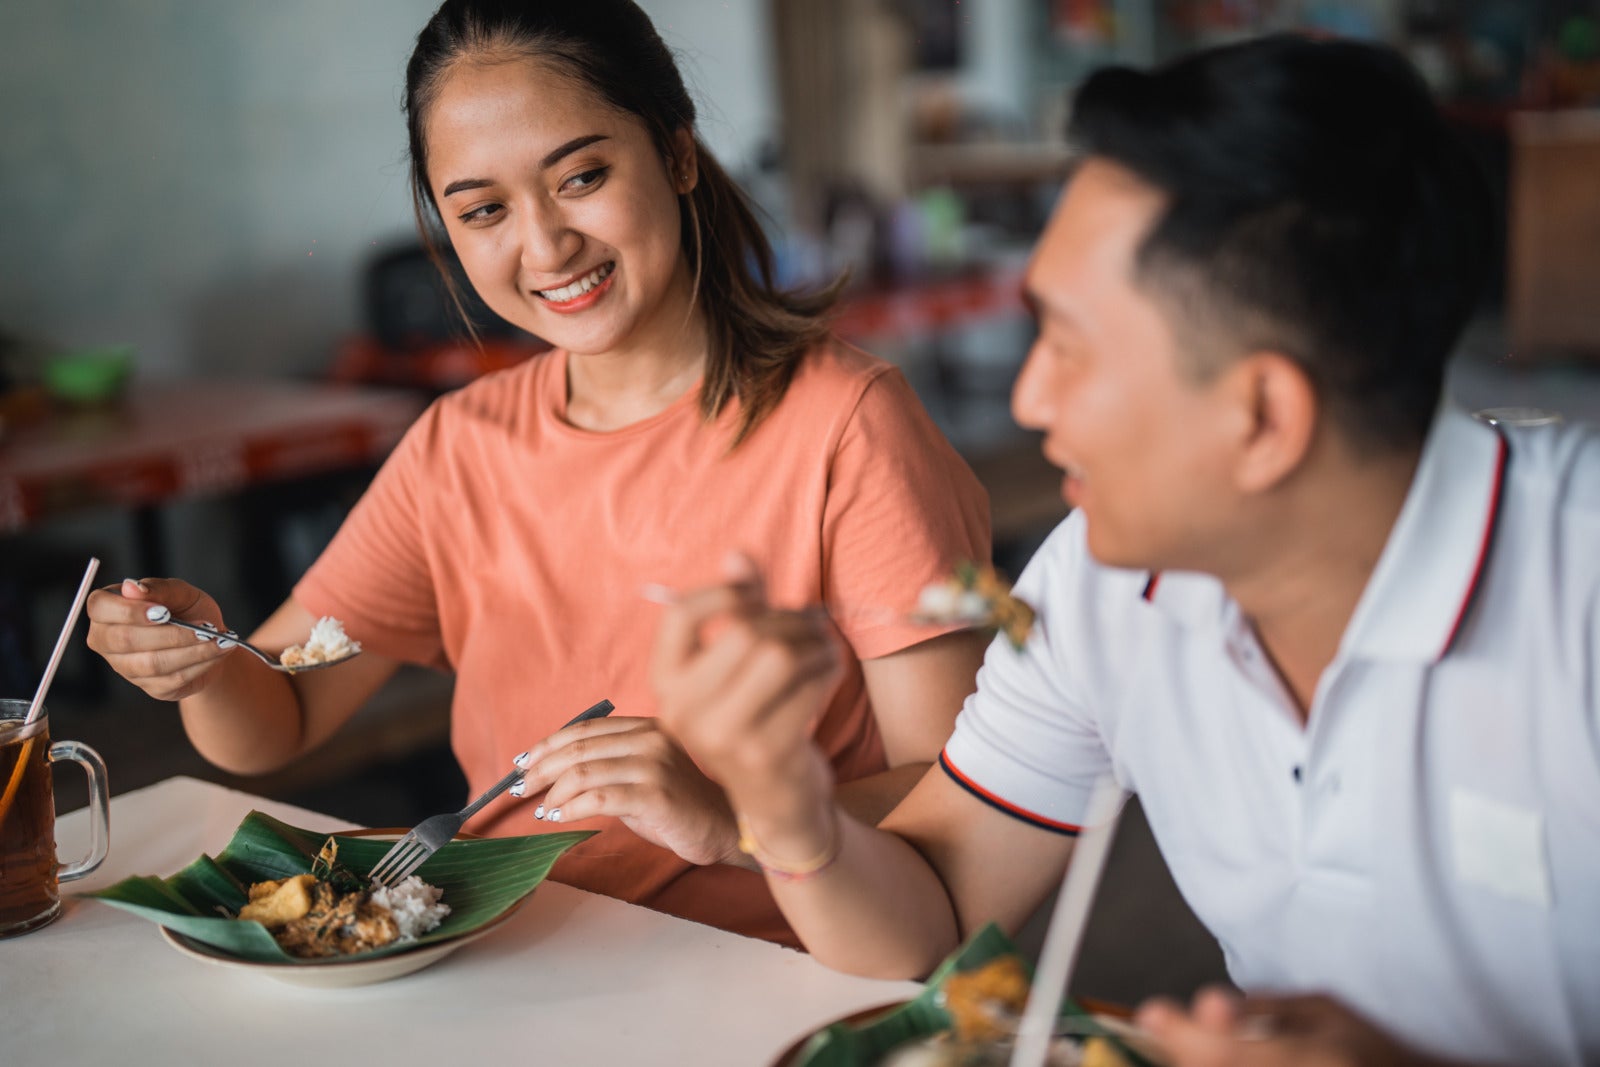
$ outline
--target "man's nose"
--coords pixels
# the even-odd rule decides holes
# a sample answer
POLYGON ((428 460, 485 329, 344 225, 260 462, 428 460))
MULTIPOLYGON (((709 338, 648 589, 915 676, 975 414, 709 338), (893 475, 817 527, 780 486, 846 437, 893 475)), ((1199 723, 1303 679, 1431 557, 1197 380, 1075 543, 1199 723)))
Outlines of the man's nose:
POLYGON ((1011 410, 1014 420, 1022 427, 1035 430, 1048 428, 1051 416, 1050 390, 1048 381, 1049 371, 1046 358, 1040 351, 1038 343, 1032 346, 1013 386, 1011 397, 1011 410))

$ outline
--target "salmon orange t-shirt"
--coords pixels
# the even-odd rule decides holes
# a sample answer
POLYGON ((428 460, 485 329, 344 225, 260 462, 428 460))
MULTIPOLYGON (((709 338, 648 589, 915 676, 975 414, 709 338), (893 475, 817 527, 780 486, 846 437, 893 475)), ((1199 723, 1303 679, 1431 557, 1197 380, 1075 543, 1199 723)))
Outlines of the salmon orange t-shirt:
MULTIPOLYGON (((781 403, 736 448, 737 402, 709 423, 700 415, 695 388, 656 415, 612 432, 584 431, 565 420, 568 354, 556 350, 437 399, 410 430, 293 595, 312 614, 338 617, 349 635, 375 654, 454 671, 451 741, 474 796, 507 772, 513 759, 588 705, 610 698, 621 716, 654 716, 648 668, 661 608, 640 595, 649 582, 684 590, 716 582, 729 551, 745 552, 759 567, 776 606, 843 605, 834 618, 852 656, 816 732, 841 783, 887 769, 858 662, 896 652, 942 632, 903 621, 922 588, 965 560, 987 560, 990 550, 987 494, 929 417, 898 369, 837 341, 807 353, 781 403)), ((551 875, 559 881, 749 935, 796 944, 759 874, 724 865, 695 866, 607 818, 554 826, 532 818, 533 804, 501 799, 479 814, 470 829, 495 836, 593 827, 601 832, 564 856, 551 875)))

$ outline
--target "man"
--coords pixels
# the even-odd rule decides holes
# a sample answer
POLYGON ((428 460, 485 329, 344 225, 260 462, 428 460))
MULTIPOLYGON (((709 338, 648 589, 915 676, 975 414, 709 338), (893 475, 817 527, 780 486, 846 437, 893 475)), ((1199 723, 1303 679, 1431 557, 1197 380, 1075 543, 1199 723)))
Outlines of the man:
POLYGON ((832 808, 824 760, 807 738, 834 661, 816 615, 769 610, 752 574, 686 597, 664 617, 654 672, 664 721, 728 792, 782 909, 812 953, 832 967, 892 978, 924 975, 968 933, 991 918, 1014 930, 1059 883, 1093 787, 1106 773, 1137 794, 1180 889, 1220 942, 1245 999, 1205 993, 1190 1008, 1152 1003, 1139 1016, 1179 1063, 1597 1063, 1600 1049, 1600 437, 1577 427, 1518 431, 1490 426, 1439 404, 1444 365, 1472 308, 1490 250, 1483 187, 1410 68, 1377 46, 1278 37, 1197 54, 1149 74, 1117 69, 1091 77, 1077 97, 1071 133, 1084 154, 1037 248, 1025 282, 1040 330, 1013 393, 1016 418, 1041 431, 1075 510, 1031 561, 1016 590, 1040 611, 1025 650, 995 642, 940 763, 875 830, 832 808))

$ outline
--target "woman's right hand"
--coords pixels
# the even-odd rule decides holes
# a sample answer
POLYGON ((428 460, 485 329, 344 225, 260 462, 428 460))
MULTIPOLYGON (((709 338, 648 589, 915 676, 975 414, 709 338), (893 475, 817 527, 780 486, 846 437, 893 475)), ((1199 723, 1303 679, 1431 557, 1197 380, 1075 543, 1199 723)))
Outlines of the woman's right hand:
POLYGON ((90 593, 86 607, 90 625, 87 643, 120 675, 158 700, 176 701, 201 691, 213 680, 230 649, 219 648, 217 641, 201 640, 191 631, 150 621, 145 613, 153 604, 165 605, 175 618, 198 623, 209 622, 225 631, 221 612, 212 596, 178 579, 125 579, 120 586, 109 586, 90 593))

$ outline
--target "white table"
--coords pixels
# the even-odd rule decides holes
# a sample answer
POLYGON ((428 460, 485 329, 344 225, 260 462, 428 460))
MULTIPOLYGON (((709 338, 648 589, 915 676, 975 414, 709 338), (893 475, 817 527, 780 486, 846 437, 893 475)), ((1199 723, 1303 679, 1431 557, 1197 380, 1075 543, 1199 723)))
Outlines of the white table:
MULTIPOLYGON (((288 985, 248 971, 214 966, 178 953, 161 938, 155 924, 96 901, 67 898, 65 914, 43 930, 0 943, 0 1062, 7 1067, 212 1063, 309 1067, 322 1064, 555 1067, 634 1064, 767 1065, 800 1035, 852 1011, 914 996, 920 985, 855 978, 829 971, 804 954, 548 882, 501 929, 421 971, 387 982, 341 990, 318 990, 288 985)), ((171 874, 202 852, 219 851, 248 810, 256 808, 300 826, 345 830, 350 824, 192 779, 176 778, 112 799, 110 856, 96 873, 64 889, 98 889, 131 874, 171 874)), ((60 854, 72 858, 87 851, 87 818, 80 810, 58 820, 60 854)))

